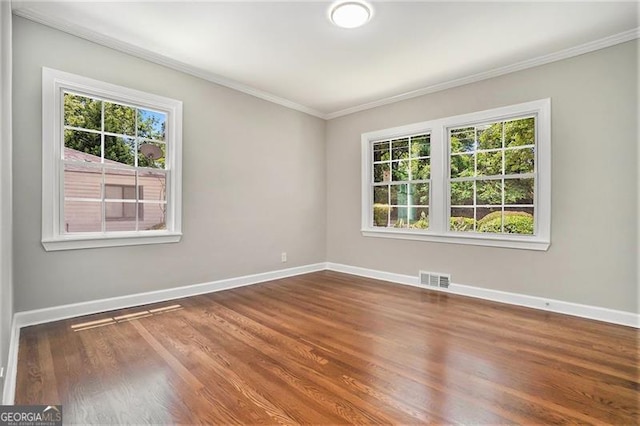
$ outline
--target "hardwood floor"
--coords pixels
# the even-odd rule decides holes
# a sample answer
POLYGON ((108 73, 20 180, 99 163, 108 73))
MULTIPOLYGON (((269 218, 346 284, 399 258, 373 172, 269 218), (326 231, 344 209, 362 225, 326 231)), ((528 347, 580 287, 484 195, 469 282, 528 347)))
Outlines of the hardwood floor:
POLYGON ((326 271, 196 297, 25 328, 20 335, 16 404, 63 404, 64 423, 103 424, 142 423, 171 424, 382 423, 547 424, 552 423, 639 424, 638 330, 631 328, 430 291, 326 271))

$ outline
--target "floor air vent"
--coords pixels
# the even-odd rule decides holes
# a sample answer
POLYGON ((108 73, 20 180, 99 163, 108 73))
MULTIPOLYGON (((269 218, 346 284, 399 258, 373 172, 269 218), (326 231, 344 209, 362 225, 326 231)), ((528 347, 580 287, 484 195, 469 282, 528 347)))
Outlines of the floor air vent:
POLYGON ((423 271, 419 271, 420 284, 426 286, 435 287, 448 288, 450 283, 451 278, 449 274, 438 273, 423 271))

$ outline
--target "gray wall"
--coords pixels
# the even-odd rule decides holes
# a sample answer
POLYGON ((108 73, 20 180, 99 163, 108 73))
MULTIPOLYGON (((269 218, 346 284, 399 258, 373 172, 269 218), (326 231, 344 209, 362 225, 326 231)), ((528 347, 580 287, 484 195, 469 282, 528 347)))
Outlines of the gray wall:
POLYGON ((325 261, 325 121, 118 52, 14 16, 14 153, 14 245, 15 311, 21 311, 193 284, 325 261), (49 67, 181 100, 184 104, 183 161, 183 239, 179 244, 171 244, 50 252, 45 252, 41 245, 41 66, 49 67), (279 260, 281 251, 288 252, 288 262, 284 264, 279 260))
POLYGON ((538 296, 638 313, 637 260, 638 135, 637 131, 638 107, 638 42, 634 41, 570 59, 330 120, 327 126, 327 261, 417 276, 419 269, 440 272, 450 272, 455 283, 538 296), (538 99, 552 97, 552 243, 548 252, 543 252, 362 237, 360 233, 360 133, 538 99))

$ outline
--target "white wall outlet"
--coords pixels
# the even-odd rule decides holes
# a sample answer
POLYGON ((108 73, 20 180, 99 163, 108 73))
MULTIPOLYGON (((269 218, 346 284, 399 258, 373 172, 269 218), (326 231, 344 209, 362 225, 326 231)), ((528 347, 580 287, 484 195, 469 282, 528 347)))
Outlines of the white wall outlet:
POLYGON ((4 378, 4 367, 0 367, 0 379, 4 378))
POLYGON ((281 262, 283 263, 287 262, 287 254, 286 252, 282 252, 281 255, 281 262))

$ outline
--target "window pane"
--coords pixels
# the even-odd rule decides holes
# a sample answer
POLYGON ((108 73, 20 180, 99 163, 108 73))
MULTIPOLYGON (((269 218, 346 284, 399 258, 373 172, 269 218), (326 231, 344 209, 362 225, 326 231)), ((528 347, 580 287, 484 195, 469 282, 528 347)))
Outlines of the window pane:
POLYGON ((419 184, 413 184, 409 185, 410 191, 410 199, 408 204, 412 205, 416 205, 429 206, 429 183, 421 183, 419 184))
POLYGON ((534 170, 534 148, 521 148, 523 149, 507 150, 505 152, 505 170, 506 174, 532 173, 534 170))
POLYGON ((390 206, 386 203, 382 203, 378 204, 376 203, 373 207, 373 217, 374 221, 373 225, 381 227, 387 227, 389 219, 390 206))
POLYGON ((464 182, 451 182, 451 205, 473 205, 474 187, 474 182, 470 181, 464 182))
POLYGON ((426 207, 410 207, 409 212, 409 227, 416 229, 429 229, 429 209, 426 207))
POLYGON ((71 160, 81 162, 92 162, 101 163, 101 138, 100 134, 86 132, 73 130, 64 130, 64 141, 64 158, 67 160, 71 160))
POLYGON ((477 180, 476 183, 476 205, 502 205, 502 184, 501 180, 477 180))
POLYGON ((379 204, 388 204, 389 188, 389 186, 374 186, 373 189, 373 195, 374 203, 379 204))
POLYGON ((389 142, 382 142, 373 144, 373 157, 374 161, 386 161, 390 160, 389 142))
POLYGON ((493 233, 502 233, 502 208, 476 208, 476 229, 478 232, 493 233))
POLYGON ((500 122, 487 125, 477 127, 478 139, 478 149, 491 149, 502 148, 502 131, 503 127, 502 122, 500 122))
POLYGON ((166 204, 154 203, 143 203, 144 212, 143 219, 139 221, 139 230, 162 230, 166 229, 166 204))
POLYGON ((534 198, 534 178, 530 178, 526 179, 505 179, 505 204, 533 204, 534 198))
POLYGON ((138 136, 140 137, 164 141, 165 140, 166 122, 167 117, 166 114, 148 110, 138 109, 138 136))
POLYGON ((155 143, 145 142, 140 144, 138 155, 138 166, 142 167, 157 168, 164 169, 165 167, 166 145, 162 143, 155 143))
POLYGON ((391 180, 390 165, 389 163, 381 163, 379 164, 374 164, 373 170, 374 174, 374 182, 387 182, 391 180))
POLYGON ((512 234, 533 235, 534 231, 534 207, 529 208, 515 207, 513 208, 505 208, 504 217, 504 232, 512 234))
POLYGON ((130 107, 105 101, 105 112, 104 121, 105 131, 108 132, 132 136, 135 136, 136 112, 135 108, 130 107))
POLYGON ((407 205, 407 184, 402 184, 398 185, 390 185, 390 200, 392 205, 407 205))
POLYGON ((71 201, 65 200, 64 205, 64 228, 63 232, 70 233, 93 232, 102 232, 102 202, 93 202, 71 201))
POLYGON ((411 180, 426 180, 430 179, 430 159, 414 159, 410 161, 412 177, 411 175, 411 180))
POLYGON ((411 157, 425 157, 430 155, 430 135, 421 135, 419 136, 415 136, 411 138, 411 157))
POLYGON ((118 202, 114 201, 105 201, 105 213, 107 221, 108 222, 112 220, 133 221, 134 223, 134 229, 135 231, 136 208, 136 202, 132 201, 122 201, 118 202))
POLYGON ((535 142, 535 120, 533 117, 524 119, 509 121, 505 122, 505 146, 509 147, 527 145, 533 145, 535 142))
POLYGON ((138 183, 139 199, 150 201, 166 201, 166 193, 167 179, 165 173, 157 172, 145 172, 138 172, 138 183))
POLYGON ((127 138, 111 136, 105 136, 105 160, 110 160, 110 162, 115 162, 132 166, 135 166, 135 140, 132 138, 127 138))
POLYGON ((79 165, 75 165, 65 164, 64 169, 64 198, 89 198, 98 200, 102 200, 102 168, 96 168, 83 167, 79 165))
POLYGON ((409 160, 403 160, 397 161, 392 162, 392 176, 394 181, 405 181, 409 180, 409 164, 410 164, 409 160))
POLYGON ((64 122, 65 126, 69 126, 95 130, 101 130, 102 101, 74 94, 64 93, 64 122))
POLYGON ((409 138, 404 138, 406 139, 401 139, 392 141, 392 160, 396 160, 405 159, 409 158, 409 138))
POLYGON ((123 199, 130 200, 135 200, 136 196, 135 187, 131 186, 124 186, 122 189, 123 195, 123 199))
POLYGON ((105 199, 115 199, 119 200, 124 198, 123 189, 124 189, 122 186, 118 185, 106 185, 105 190, 105 199))
POLYGON ((450 221, 450 231, 461 231, 466 232, 474 230, 474 208, 451 208, 450 221))
POLYGON ((451 178, 466 177, 470 177, 474 176, 474 159, 473 154, 463 154, 461 155, 452 155, 450 168, 451 178))
POLYGON ((408 228, 408 207, 392 207, 390 214, 390 218, 391 226, 395 228, 408 228))
POLYGON ((105 197, 108 199, 125 199, 123 187, 130 187, 132 188, 136 186, 135 171, 116 169, 105 169, 105 197))
POLYGON ((488 152, 490 153, 482 152, 477 154, 477 176, 485 176, 498 175, 502 174, 502 150, 497 152, 488 152))
POLYGON ((471 152, 475 150, 475 127, 466 127, 468 128, 452 129, 450 132, 451 153, 466 152, 471 152))

